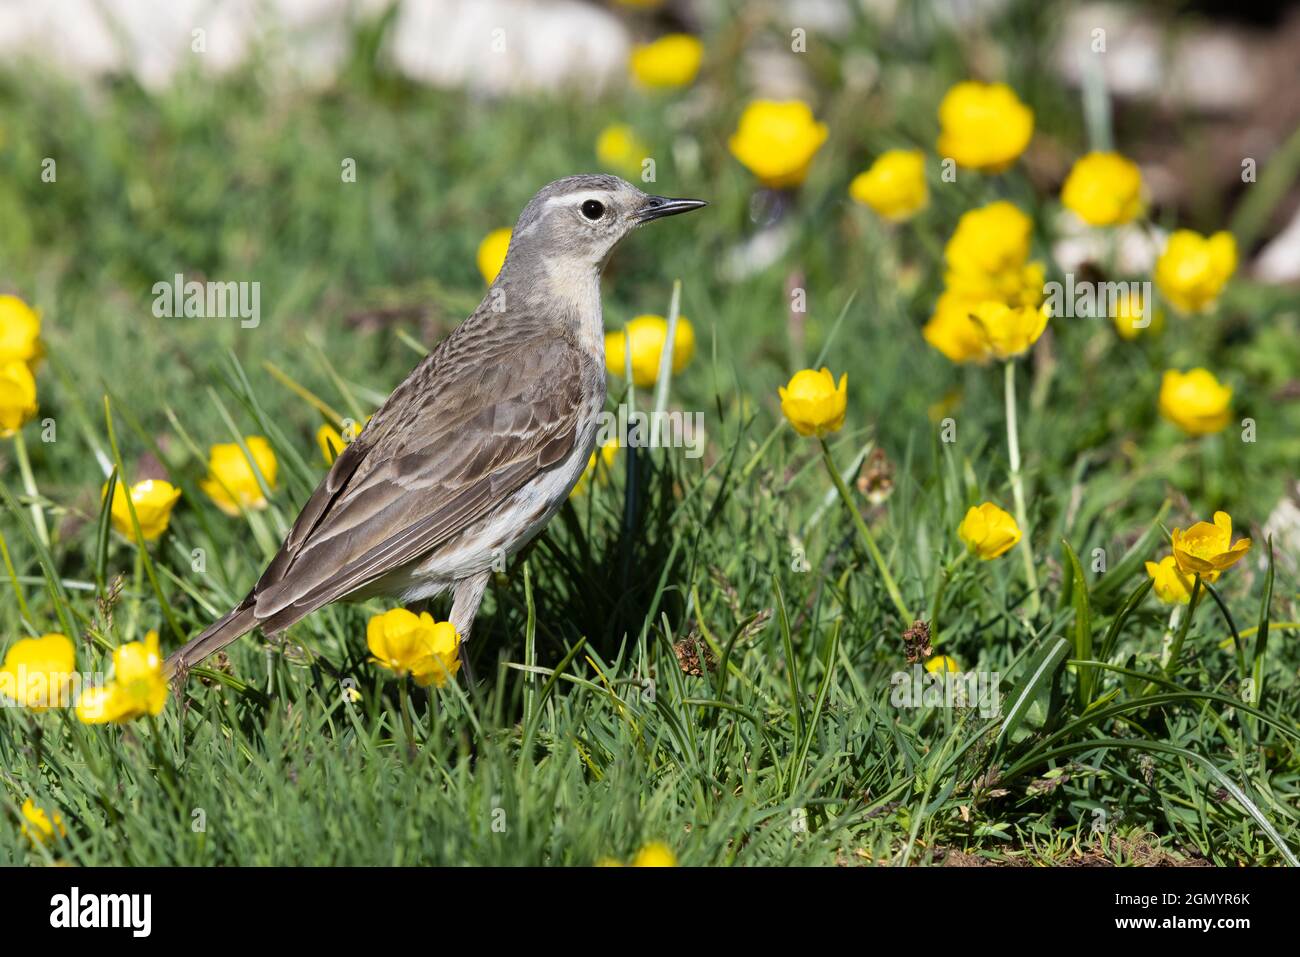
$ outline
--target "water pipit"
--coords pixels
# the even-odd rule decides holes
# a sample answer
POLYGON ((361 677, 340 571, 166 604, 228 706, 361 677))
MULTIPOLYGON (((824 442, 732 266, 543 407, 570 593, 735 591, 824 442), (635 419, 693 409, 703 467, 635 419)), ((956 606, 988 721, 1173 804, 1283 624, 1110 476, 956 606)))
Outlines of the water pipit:
POLYGON ((451 592, 450 619, 463 639, 468 638, 491 572, 530 541, 559 509, 589 462, 606 393, 600 274, 614 247, 640 224, 705 206, 702 201, 647 195, 628 182, 610 175, 577 175, 558 180, 541 189, 525 207, 513 231, 505 263, 480 305, 407 376, 338 458, 305 505, 278 552, 246 599, 167 659, 168 673, 177 676, 256 627, 273 635, 335 600, 388 596, 409 604, 451 592))

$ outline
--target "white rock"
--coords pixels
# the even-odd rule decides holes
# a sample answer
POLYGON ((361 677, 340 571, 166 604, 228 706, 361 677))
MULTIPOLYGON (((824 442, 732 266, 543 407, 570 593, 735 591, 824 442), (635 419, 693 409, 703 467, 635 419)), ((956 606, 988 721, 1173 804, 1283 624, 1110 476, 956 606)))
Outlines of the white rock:
POLYGON ((1283 231, 1275 237, 1260 251, 1253 265, 1253 275, 1261 281, 1278 284, 1300 282, 1300 209, 1283 231))
POLYGON ((571 0, 553 0, 545 3, 522 0, 409 0, 402 6, 388 50, 397 68, 412 79, 442 87, 461 87, 492 94, 561 88, 594 91, 625 78, 630 39, 622 21, 608 11, 571 0))
MULTIPOLYGON (((96 80, 108 75, 131 74, 147 89, 160 90, 171 84, 180 70, 193 66, 216 76, 243 66, 255 48, 266 53, 264 60, 274 74, 320 82, 335 76, 346 56, 356 19, 376 16, 386 8, 386 0, 17 0, 0 0, 0 55, 11 61, 27 55, 77 79, 96 80)), ((630 40, 622 21, 609 11, 571 0, 404 0, 388 38, 388 53, 397 69, 417 81, 494 93, 563 88, 593 90, 625 77, 630 40), (504 52, 494 53, 493 40, 504 42, 504 52)))
MULTIPOLYGON (((1067 210, 1062 213, 1057 221, 1057 239, 1053 246, 1053 255, 1063 272, 1075 272, 1088 263, 1104 264, 1109 253, 1107 231, 1089 227, 1073 213, 1067 210)), ((1119 273, 1126 275, 1145 275, 1150 273, 1167 240, 1167 234, 1157 227, 1143 227, 1131 224, 1114 228, 1116 247, 1116 266, 1119 273)))

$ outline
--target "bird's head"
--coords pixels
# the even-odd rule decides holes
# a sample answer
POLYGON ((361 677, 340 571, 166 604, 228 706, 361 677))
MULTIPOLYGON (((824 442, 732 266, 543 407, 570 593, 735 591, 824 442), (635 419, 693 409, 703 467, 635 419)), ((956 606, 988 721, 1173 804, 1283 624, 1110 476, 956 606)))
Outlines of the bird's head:
POLYGON ((647 194, 628 182, 615 176, 602 174, 582 174, 559 179, 542 188, 526 206, 513 230, 504 273, 524 260, 550 263, 566 268, 601 268, 618 242, 637 227, 647 222, 706 206, 706 202, 689 199, 675 199, 647 194))

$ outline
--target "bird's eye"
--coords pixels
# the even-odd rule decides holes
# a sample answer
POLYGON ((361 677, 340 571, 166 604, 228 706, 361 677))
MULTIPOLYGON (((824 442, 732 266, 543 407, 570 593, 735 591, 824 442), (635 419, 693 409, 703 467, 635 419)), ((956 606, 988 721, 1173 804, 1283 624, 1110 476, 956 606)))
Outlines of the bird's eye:
POLYGON ((587 200, 582 205, 581 210, 584 216, 590 220, 595 221, 602 217, 605 211, 604 205, 598 201, 594 200, 587 200))

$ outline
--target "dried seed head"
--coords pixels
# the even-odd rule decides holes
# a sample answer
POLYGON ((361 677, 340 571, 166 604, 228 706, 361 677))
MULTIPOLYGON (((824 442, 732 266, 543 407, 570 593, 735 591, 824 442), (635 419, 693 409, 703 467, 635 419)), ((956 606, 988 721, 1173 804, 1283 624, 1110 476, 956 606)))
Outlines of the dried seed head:
POLYGON ((923 620, 916 620, 902 635, 906 663, 913 664, 929 659, 933 654, 929 624, 923 620))

